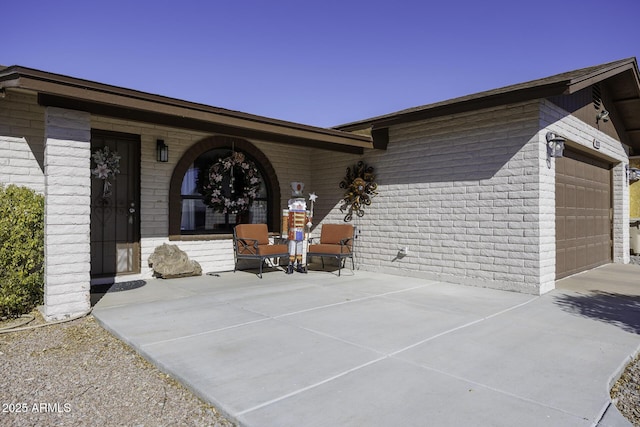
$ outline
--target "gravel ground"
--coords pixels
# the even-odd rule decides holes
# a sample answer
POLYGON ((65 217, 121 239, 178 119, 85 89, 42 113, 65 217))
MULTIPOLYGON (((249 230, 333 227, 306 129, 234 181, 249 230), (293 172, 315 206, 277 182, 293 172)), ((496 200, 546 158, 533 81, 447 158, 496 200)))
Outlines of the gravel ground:
POLYGON ((611 390, 611 396, 620 412, 637 427, 640 426, 640 355, 638 355, 626 368, 619 380, 615 383, 611 390))
MULTIPOLYGON (((0 426, 215 426, 226 427, 235 425, 218 413, 215 408, 199 399, 186 389, 139 356, 130 348, 99 326, 92 315, 73 321, 25 331, 0 334, 0 426)), ((620 412, 636 426, 640 427, 640 354, 628 366, 610 392, 620 412)), ((38 313, 34 312, 36 319, 28 325, 44 323, 38 313)), ((0 321, 0 329, 10 325, 10 321, 0 321)))
MULTIPOLYGON (((638 355, 627 367, 621 377, 611 389, 611 396, 620 412, 636 426, 640 426, 640 355, 638 355)), ((640 256, 631 256, 630 263, 640 265, 640 256)))
MULTIPOLYGON (((81 319, 25 331, 0 334, 0 426, 226 426, 234 425, 219 414, 214 407, 203 402, 186 389, 139 356, 130 348, 99 326, 91 315, 81 319)), ((44 322, 37 312, 31 324, 44 322)), ((0 322, 0 328, 7 325, 8 321, 0 322)))

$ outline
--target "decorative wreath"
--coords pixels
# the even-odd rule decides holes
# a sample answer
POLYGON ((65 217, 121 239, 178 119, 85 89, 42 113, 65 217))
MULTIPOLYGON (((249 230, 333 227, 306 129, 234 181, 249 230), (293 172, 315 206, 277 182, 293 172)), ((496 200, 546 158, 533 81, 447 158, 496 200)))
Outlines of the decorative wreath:
POLYGON ((244 153, 234 152, 229 156, 218 160, 209 167, 203 177, 203 184, 201 190, 206 205, 221 213, 243 214, 247 211, 257 196, 261 183, 258 169, 253 162, 245 158, 244 153))
POLYGON ((111 152, 108 146, 106 146, 101 149, 97 150, 92 154, 92 158, 96 166, 92 171, 92 175, 104 181, 102 198, 108 198, 111 194, 111 184, 109 180, 112 176, 115 180, 116 175, 120 172, 119 168, 120 156, 115 152, 111 152))
POLYGON ((373 167, 367 166, 364 162, 360 161, 351 168, 347 168, 346 172, 346 176, 340 184, 340 188, 346 189, 340 209, 343 213, 346 209, 348 211, 344 218, 345 222, 352 221, 354 212, 359 217, 364 216, 364 206, 371 206, 371 200, 377 193, 377 185, 374 181, 376 176, 373 173, 373 167))

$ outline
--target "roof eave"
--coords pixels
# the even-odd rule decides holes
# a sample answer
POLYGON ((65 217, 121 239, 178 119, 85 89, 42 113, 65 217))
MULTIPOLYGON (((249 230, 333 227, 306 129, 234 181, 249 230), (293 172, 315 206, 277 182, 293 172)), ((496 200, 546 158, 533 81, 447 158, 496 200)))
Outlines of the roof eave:
POLYGON ((442 116, 467 112, 484 108, 489 108, 505 104, 523 102, 542 97, 556 96, 568 92, 568 80, 535 87, 496 93, 492 91, 479 93, 442 102, 431 104, 415 109, 411 109, 391 114, 337 126, 333 129, 345 131, 354 131, 369 128, 375 129, 442 116))
POLYGON ((608 67, 602 68, 595 72, 587 74, 571 80, 568 83, 568 94, 574 93, 591 86, 594 84, 615 76, 627 71, 631 71, 634 75, 638 87, 640 87, 640 80, 638 74, 638 67, 635 58, 628 58, 628 59, 617 62, 608 67))
POLYGON ((248 114, 138 91, 17 66, 12 66, 0 71, 0 88, 16 88, 35 92, 39 95, 39 99, 48 106, 86 107, 96 114, 100 113, 126 117, 132 119, 145 117, 149 120, 162 118, 162 124, 169 117, 175 117, 172 121, 188 127, 194 126, 200 130, 207 128, 225 129, 235 136, 250 134, 257 139, 342 151, 362 153, 364 149, 373 147, 371 138, 363 135, 356 135, 333 129, 322 128, 248 114))

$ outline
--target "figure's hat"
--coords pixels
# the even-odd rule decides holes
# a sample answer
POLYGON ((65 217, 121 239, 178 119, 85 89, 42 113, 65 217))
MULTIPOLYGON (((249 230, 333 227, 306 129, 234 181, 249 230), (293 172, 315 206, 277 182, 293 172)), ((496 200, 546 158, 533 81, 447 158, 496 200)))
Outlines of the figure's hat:
POLYGON ((303 195, 304 186, 304 182, 291 182, 292 194, 293 196, 300 197, 303 195))

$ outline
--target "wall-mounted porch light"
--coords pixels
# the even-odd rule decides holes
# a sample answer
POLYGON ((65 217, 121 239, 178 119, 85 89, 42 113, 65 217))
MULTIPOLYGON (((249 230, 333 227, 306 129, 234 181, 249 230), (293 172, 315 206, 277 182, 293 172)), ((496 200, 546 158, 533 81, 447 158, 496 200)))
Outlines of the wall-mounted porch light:
POLYGON ((596 119, 596 123, 597 123, 601 120, 604 122, 608 122, 609 120, 609 114, 610 114, 607 110, 603 109, 602 111, 597 114, 596 119))
POLYGON ((157 161, 160 162, 168 162, 168 147, 164 142, 164 140, 158 139, 157 142, 157 161))
POLYGON ((627 178, 630 183, 640 180, 640 169, 636 168, 632 168, 627 164, 625 168, 626 170, 627 178))
POLYGON ((566 139, 563 137, 553 132, 548 132, 546 135, 547 146, 547 150, 548 158, 563 157, 564 146, 566 139))

